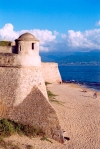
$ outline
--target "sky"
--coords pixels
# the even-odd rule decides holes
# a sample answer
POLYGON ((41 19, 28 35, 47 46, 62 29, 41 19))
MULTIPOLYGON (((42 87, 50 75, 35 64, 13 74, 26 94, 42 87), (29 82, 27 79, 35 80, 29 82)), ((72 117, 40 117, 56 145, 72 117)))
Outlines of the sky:
POLYGON ((17 38, 22 34, 26 32, 29 32, 36 36, 40 41, 40 51, 45 51, 43 52, 52 51, 58 51, 62 52, 69 51, 84 51, 95 50, 100 50, 100 0, 14 0, 16 1, 10 0, 0 0, 0 39, 3 40, 10 40, 14 41, 17 38))

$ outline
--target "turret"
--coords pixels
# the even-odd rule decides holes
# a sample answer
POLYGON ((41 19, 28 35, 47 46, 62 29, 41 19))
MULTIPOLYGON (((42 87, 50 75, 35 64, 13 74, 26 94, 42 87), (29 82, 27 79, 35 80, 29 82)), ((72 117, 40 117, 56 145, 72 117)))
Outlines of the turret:
POLYGON ((13 53, 24 55, 38 55, 39 53, 39 42, 38 38, 37 40, 35 36, 29 33, 24 33, 26 34, 22 34, 19 38, 15 40, 16 45, 15 50, 13 53))
POLYGON ((2 66, 41 66, 41 59, 39 55, 39 42, 38 38, 37 40, 35 36, 29 33, 24 33, 26 34, 22 34, 19 38, 15 40, 15 45, 12 50, 12 53, 1 53, 2 57, 1 55, 0 64, 2 66))

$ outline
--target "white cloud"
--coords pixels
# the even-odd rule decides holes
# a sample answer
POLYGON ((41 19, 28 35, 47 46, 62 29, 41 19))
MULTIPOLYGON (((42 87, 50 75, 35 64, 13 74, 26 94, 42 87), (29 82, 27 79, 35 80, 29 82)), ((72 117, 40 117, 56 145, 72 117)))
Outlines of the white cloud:
POLYGON ((5 40, 13 40, 17 38, 18 38, 19 34, 13 30, 13 25, 9 23, 8 24, 4 24, 6 25, 1 29, 0 30, 0 39, 5 40))
POLYGON ((74 30, 70 30, 69 29, 68 34, 62 34, 62 37, 65 42, 66 45, 67 43, 67 48, 78 50, 79 48, 79 50, 83 49, 81 50, 86 49, 92 50, 95 49, 100 49, 100 29, 95 29, 93 30, 88 30, 84 32, 78 31, 75 32, 74 30))
POLYGON ((54 35, 56 35, 56 36, 60 34, 58 33, 60 32, 54 31, 54 35))
POLYGON ((100 19, 96 24, 96 26, 100 26, 100 19))
POLYGON ((56 35, 54 35, 51 31, 47 30, 43 30, 36 29, 28 31, 33 34, 40 40, 40 44, 45 44, 46 42, 50 42, 55 40, 56 39, 56 35))
POLYGON ((13 25, 9 23, 10 24, 5 24, 5 26, 4 27, 0 29, 0 39, 5 40, 14 40, 20 36, 22 34, 26 32, 29 32, 36 36, 36 38, 40 40, 40 51, 60 51, 77 50, 77 51, 84 50, 91 50, 96 49, 100 50, 100 29, 88 30, 85 31, 85 32, 70 30, 69 29, 67 34, 60 34, 56 31, 44 30, 37 29, 29 30, 25 30, 15 31, 13 25), (59 35, 59 40, 57 40, 57 36, 59 35), (61 37, 61 41, 60 39, 61 37))

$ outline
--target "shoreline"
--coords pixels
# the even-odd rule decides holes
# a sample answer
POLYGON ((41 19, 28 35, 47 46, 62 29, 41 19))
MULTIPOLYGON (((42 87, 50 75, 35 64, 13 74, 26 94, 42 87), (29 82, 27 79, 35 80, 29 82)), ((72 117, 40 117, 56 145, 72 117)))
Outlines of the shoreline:
POLYGON ((85 90, 89 92, 93 92, 91 93, 97 92, 98 94, 99 95, 100 95, 100 91, 93 88, 88 87, 88 86, 75 83, 61 83, 63 84, 70 85, 72 87, 79 88, 83 90, 85 90))
MULTIPOLYGON (((62 83, 62 84, 66 83, 64 84, 75 84, 80 86, 81 87, 89 89, 93 91, 100 92, 100 89, 97 89, 95 86, 94 88, 89 86, 89 85, 77 82, 71 81, 67 81, 63 80, 62 83)), ((100 88, 100 87, 99 86, 99 88, 100 88)))

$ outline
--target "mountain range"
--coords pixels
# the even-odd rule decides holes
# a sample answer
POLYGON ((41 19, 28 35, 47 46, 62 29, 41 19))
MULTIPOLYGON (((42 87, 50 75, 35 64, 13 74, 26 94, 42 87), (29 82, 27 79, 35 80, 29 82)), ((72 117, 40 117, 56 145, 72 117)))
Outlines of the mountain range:
POLYGON ((40 52, 40 54, 42 62, 56 62, 60 65, 100 65, 100 51, 98 50, 93 50, 95 51, 81 52, 40 52))

